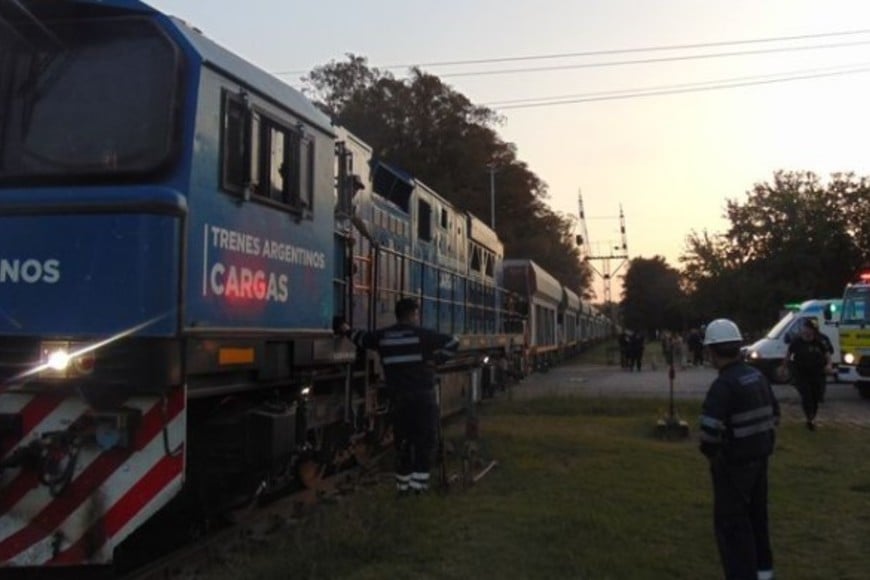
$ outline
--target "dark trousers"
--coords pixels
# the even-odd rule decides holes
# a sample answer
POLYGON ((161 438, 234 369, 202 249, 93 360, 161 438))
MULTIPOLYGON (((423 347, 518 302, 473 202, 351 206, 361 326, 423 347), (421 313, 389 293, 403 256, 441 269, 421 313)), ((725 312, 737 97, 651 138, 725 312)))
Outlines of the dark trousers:
POLYGON ((396 453, 396 474, 409 477, 412 473, 419 473, 428 474, 431 466, 431 458, 434 452, 437 440, 438 407, 433 393, 417 397, 404 398, 396 401, 393 413, 394 442, 396 453))
POLYGON ((826 374, 797 373, 795 377, 795 384, 800 394, 803 411, 807 420, 813 421, 818 411, 819 403, 823 401, 826 384, 826 374))
POLYGON ((772 570, 773 565, 768 526, 768 516, 767 505, 768 487, 767 472, 768 462, 766 458, 738 465, 715 460, 711 465, 714 496, 714 530, 726 580, 756 580, 758 570, 772 570))

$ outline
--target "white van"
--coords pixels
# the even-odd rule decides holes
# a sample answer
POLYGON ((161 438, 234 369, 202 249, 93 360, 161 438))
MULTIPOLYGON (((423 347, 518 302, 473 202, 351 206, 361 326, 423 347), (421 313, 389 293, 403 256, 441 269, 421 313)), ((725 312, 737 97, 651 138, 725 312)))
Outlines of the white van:
POLYGON ((798 335, 801 327, 807 319, 815 319, 821 332, 826 335, 835 350, 831 358, 834 363, 835 371, 834 378, 836 378, 836 364, 840 359, 840 344, 837 323, 839 321, 842 299, 815 299, 803 302, 794 310, 790 311, 772 327, 765 337, 748 346, 743 349, 744 357, 747 362, 762 371, 772 383, 788 383, 792 381, 791 373, 779 374, 777 369, 785 358, 790 340, 798 335), (825 320, 825 310, 830 304, 832 315, 830 320, 825 320))

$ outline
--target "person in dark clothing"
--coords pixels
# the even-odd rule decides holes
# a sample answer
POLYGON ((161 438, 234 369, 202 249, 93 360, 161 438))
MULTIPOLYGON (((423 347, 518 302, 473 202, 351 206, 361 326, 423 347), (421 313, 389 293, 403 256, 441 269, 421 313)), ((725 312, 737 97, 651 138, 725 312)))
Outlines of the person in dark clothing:
POLYGON ((642 365, 645 347, 645 338, 643 332, 639 331, 634 333, 631 343, 632 359, 634 366, 639 373, 642 369, 642 365))
POLYGON ((783 367, 790 362, 792 366, 794 381, 800 395, 807 428, 814 431, 816 427, 815 420, 820 402, 824 399, 827 378, 827 374, 831 369, 831 356, 833 352, 833 348, 829 340, 819 332, 816 320, 812 319, 807 319, 802 326, 799 334, 790 341, 787 354, 783 362, 783 367))
POLYGON ((768 580, 773 578, 773 560, 769 534, 767 500, 768 494, 768 460, 774 449, 776 428, 780 414, 779 405, 767 380, 759 371, 743 362, 740 356, 741 335, 737 326, 728 319, 716 319, 707 326, 704 341, 718 375, 705 395, 700 422, 700 450, 709 459, 714 497, 714 530, 726 580, 768 580))
POLYGON ((621 368, 629 368, 629 354, 631 337, 628 331, 624 331, 619 334, 618 340, 620 352, 620 364, 621 368))
POLYGON ((703 366, 703 330, 694 329, 689 332, 687 343, 691 354, 692 366, 703 366))
POLYGON ((438 422, 440 418, 437 399, 435 366, 437 360, 450 358, 460 345, 457 337, 436 332, 419 326, 419 308, 415 300, 403 297, 395 305, 396 324, 376 331, 353 330, 342 321, 335 332, 349 337, 357 347, 376 351, 380 358, 392 406, 392 420, 396 453, 396 484, 400 495, 411 491, 419 493, 427 490, 429 486, 431 459, 437 443, 438 422))

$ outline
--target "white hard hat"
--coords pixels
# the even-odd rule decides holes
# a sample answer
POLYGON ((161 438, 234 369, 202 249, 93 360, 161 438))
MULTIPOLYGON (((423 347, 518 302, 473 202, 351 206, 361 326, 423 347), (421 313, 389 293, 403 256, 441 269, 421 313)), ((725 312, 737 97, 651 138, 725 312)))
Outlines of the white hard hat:
POLYGON ((741 342, 743 339, 739 329, 735 323, 731 320, 722 318, 714 320, 707 325, 704 338, 703 344, 708 345, 735 342, 741 342))

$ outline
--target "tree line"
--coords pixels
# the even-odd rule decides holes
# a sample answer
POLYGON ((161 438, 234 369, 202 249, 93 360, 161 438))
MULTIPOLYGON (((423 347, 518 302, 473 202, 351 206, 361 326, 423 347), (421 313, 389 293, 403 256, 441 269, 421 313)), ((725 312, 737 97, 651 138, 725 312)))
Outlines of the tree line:
POLYGON ((870 256, 870 179, 850 173, 834 173, 825 184, 818 175, 808 171, 776 171, 771 181, 755 184, 743 200, 727 199, 724 216, 731 224, 725 232, 693 231, 687 236, 685 252, 679 257, 682 267, 679 271, 667 265, 662 258, 632 260, 624 281, 622 310, 626 326, 647 329, 693 327, 720 316, 731 317, 751 334, 761 332, 775 322, 785 304, 816 298, 835 298, 842 295, 845 284, 853 280, 870 256))
MULTIPOLYGON (((684 330, 721 316, 731 317, 750 333, 759 332, 774 322, 784 304, 814 298, 840 296, 845 285, 870 256, 870 179, 850 173, 834 173, 826 183, 810 171, 777 171, 770 182, 755 184, 742 199, 728 199, 723 215, 731 224, 725 232, 690 231, 677 269, 660 256, 631 259, 623 277, 623 290, 619 305, 604 305, 619 312, 624 327, 650 332, 663 329, 684 330)), ((591 269, 582 262, 573 235, 575 217, 553 211, 547 204, 547 185, 517 156, 516 146, 501 139, 496 130, 503 120, 493 110, 476 104, 434 76, 412 67, 408 78, 398 79, 390 73, 369 66, 365 58, 348 53, 345 59, 314 68, 304 79, 305 91, 331 119, 369 143, 376 157, 415 176, 456 206, 488 222, 490 213, 490 169, 497 173, 496 231, 505 245, 506 257, 531 258, 583 297, 593 296, 591 269)))

